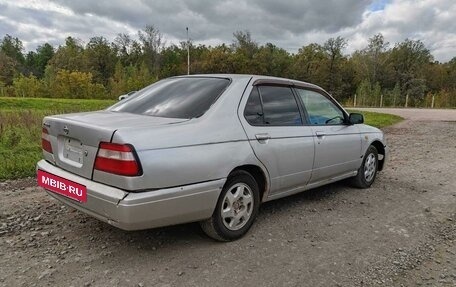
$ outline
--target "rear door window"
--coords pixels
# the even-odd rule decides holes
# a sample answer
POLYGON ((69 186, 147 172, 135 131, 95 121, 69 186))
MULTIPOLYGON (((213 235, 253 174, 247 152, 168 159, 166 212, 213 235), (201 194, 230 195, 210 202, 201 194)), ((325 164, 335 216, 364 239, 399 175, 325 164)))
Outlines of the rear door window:
POLYGON ((259 93, 257 87, 254 87, 250 95, 245 108, 244 115, 248 123, 252 125, 261 125, 264 123, 263 118, 263 111, 262 107, 259 93))
POLYGON ((260 86, 258 87, 262 102, 264 123, 265 125, 284 126, 302 125, 301 115, 294 95, 290 87, 278 86, 260 86))

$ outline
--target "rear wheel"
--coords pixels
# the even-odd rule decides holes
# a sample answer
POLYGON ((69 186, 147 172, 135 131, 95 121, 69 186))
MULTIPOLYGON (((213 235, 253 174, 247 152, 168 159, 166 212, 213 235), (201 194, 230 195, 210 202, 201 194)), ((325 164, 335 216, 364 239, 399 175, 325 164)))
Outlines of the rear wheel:
POLYGON ((378 152, 376 148, 371 145, 367 150, 365 155, 363 159, 363 162, 360 168, 359 168, 357 176, 352 178, 352 183, 355 187, 362 188, 367 188, 371 186, 375 179, 378 169, 378 152))
POLYGON ((219 241, 229 241, 238 239, 247 233, 254 221, 258 213, 260 201, 259 194, 259 187, 252 175, 244 171, 236 171, 230 175, 221 193, 212 217, 199 223, 203 230, 209 237, 219 241))

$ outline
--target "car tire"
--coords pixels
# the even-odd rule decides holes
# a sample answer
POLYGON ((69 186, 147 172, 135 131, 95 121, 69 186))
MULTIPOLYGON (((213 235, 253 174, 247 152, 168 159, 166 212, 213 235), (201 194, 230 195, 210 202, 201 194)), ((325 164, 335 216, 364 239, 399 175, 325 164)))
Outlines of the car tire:
POLYGON ((210 219, 200 222, 201 229, 210 237, 218 241, 232 241, 240 238, 246 234, 252 225, 258 213, 260 203, 259 188, 257 183, 252 175, 245 171, 240 170, 232 173, 228 178, 221 192, 215 209, 210 219))
POLYGON ((375 180, 378 170, 378 152, 375 147, 371 145, 367 150, 362 163, 361 167, 360 167, 356 176, 352 178, 351 182, 354 187, 361 188, 369 188, 375 180))

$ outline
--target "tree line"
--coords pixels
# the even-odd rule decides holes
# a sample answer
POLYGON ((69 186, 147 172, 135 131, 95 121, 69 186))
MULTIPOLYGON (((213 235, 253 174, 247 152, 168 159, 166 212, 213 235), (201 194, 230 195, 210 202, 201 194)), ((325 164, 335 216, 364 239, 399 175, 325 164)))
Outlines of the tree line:
POLYGON ((381 33, 369 38, 367 46, 348 55, 343 52, 347 45, 347 40, 341 37, 331 38, 322 44, 312 43, 301 47, 297 53, 291 53, 271 43, 259 45, 247 30, 233 33, 233 43, 214 46, 197 45, 190 41, 167 45, 163 36, 154 26, 147 26, 134 38, 126 34, 120 34, 111 42, 104 37, 92 37, 85 45, 81 40, 71 37, 66 38, 65 44, 55 47, 48 43, 38 46, 35 51, 24 52, 23 43, 16 37, 5 35, 0 43, 0 96, 68 98, 85 98, 114 99, 124 93, 142 88, 160 79, 187 73, 187 46, 191 53, 190 73, 235 73, 258 74, 291 78, 316 84, 324 88, 343 104, 352 105, 355 99, 358 106, 404 106, 406 101, 408 106, 425 107, 456 107, 456 57, 445 63, 437 62, 422 41, 409 39, 393 44, 387 43, 381 33))

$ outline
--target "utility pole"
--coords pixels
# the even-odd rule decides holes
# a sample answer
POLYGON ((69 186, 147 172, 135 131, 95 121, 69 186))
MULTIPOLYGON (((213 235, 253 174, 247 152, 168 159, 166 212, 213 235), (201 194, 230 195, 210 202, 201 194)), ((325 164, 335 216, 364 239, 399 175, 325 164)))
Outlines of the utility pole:
POLYGON ((383 107, 383 94, 381 94, 380 99, 380 108, 383 107))
POLYGON ((354 98, 353 107, 356 107, 357 102, 356 104, 357 100, 357 96, 358 95, 354 94, 354 98))
POLYGON ((189 44, 190 46, 189 37, 189 31, 188 27, 186 27, 187 37, 187 75, 189 75, 190 71, 190 48, 189 44))
POLYGON ((409 95, 407 92, 406 97, 405 104, 405 108, 409 107, 408 106, 409 95))

